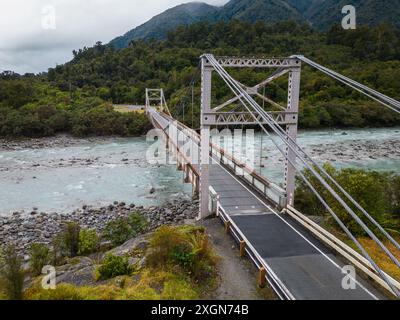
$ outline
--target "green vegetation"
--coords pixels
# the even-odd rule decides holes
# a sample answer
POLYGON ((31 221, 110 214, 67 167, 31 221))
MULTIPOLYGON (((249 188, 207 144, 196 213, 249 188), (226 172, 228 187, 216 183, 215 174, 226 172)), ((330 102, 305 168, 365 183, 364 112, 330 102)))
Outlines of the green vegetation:
POLYGON ((152 272, 147 270, 142 272, 139 280, 135 282, 131 277, 120 277, 122 285, 117 285, 113 282, 106 284, 93 287, 76 287, 66 284, 59 284, 55 290, 44 290, 37 284, 28 289, 25 293, 26 300, 192 300, 201 298, 196 289, 196 285, 187 281, 180 276, 173 273, 164 271, 152 272))
MULTIPOLYGON (((316 32, 311 27, 293 22, 282 22, 272 26, 259 22, 253 24, 235 20, 227 23, 219 22, 213 24, 202 22, 187 26, 181 26, 169 34, 167 40, 131 43, 128 48, 119 50, 97 43, 93 48, 85 48, 74 52, 74 59, 70 62, 49 70, 48 74, 19 76, 10 72, 0 75, 0 136, 45 136, 66 132, 81 136, 92 135, 137 135, 145 133, 151 126, 143 113, 118 113, 113 110, 112 103, 132 103, 143 104, 145 87, 164 87, 172 113, 178 120, 182 120, 185 105, 186 111, 186 124, 192 125, 190 87, 191 80, 195 81, 194 127, 199 127, 200 76, 197 68, 200 54, 209 52, 220 55, 285 56, 301 53, 322 64, 346 75, 396 99, 400 99, 400 32, 386 25, 374 27, 360 27, 356 30, 344 30, 335 27, 325 33, 316 32)), ((300 126, 304 128, 337 127, 390 126, 398 125, 400 118, 392 112, 367 99, 356 92, 305 66, 302 78, 300 117, 300 126)), ((232 75, 240 81, 249 85, 256 84, 269 75, 268 71, 243 70, 232 70, 232 75)), ((284 103, 287 96, 287 81, 282 79, 266 87, 267 96, 279 103, 284 103)), ((213 103, 218 103, 231 97, 230 91, 219 78, 214 80, 213 103)))
POLYGON ((81 229, 79 233, 79 249, 78 254, 81 255, 88 255, 97 251, 98 247, 99 249, 100 241, 99 237, 97 234, 96 230, 85 229, 81 229))
MULTIPOLYGON (((360 203, 371 215, 377 222, 396 237, 400 237, 400 176, 389 173, 385 173, 358 169, 349 169, 337 170, 329 164, 325 164, 324 167, 346 191, 352 195, 356 201, 360 203)), ((296 205, 301 211, 306 212, 310 215, 322 215, 327 217, 326 223, 339 228, 333 220, 320 202, 309 189, 305 183, 299 180, 296 193, 296 205)), ((367 235, 347 212, 319 183, 307 169, 304 174, 314 185, 318 186, 317 189, 334 211, 350 230, 357 236, 361 237, 367 235)), ((376 231, 376 228, 359 212, 360 217, 371 229, 376 231)))
POLYGON ((112 246, 117 246, 122 244, 129 239, 133 231, 131 227, 128 223, 127 219, 121 218, 116 220, 108 222, 107 224, 104 231, 104 238, 111 242, 112 246))
POLYGON ((103 237, 107 240, 111 242, 113 246, 117 246, 122 244, 129 239, 136 236, 141 233, 145 231, 148 225, 147 221, 141 214, 133 213, 126 218, 120 218, 116 220, 111 221, 107 224, 103 233, 103 237))
MULTIPOLYGON (((135 268, 129 266, 129 256, 119 256, 107 254, 96 271, 96 279, 101 280, 101 284, 94 286, 75 287, 68 284, 58 284, 55 290, 45 290, 40 286, 41 279, 37 278, 30 287, 24 293, 24 298, 30 300, 157 300, 161 299, 168 300, 177 300, 200 299, 207 296, 210 290, 214 289, 217 282, 217 259, 203 228, 188 226, 180 227, 162 227, 152 234, 150 240, 150 247, 144 252, 139 254, 147 260, 146 265, 135 268)), ((131 253, 134 257, 139 253, 135 253, 131 253)))
MULTIPOLYGON (((353 196, 356 201, 360 203, 375 220, 398 241, 400 241, 400 176, 391 173, 357 169, 347 169, 337 170, 327 163, 323 166, 339 183, 348 192, 353 196)), ((305 174, 310 181, 317 186, 317 190, 327 201, 330 206, 349 229, 353 233, 364 248, 382 269, 398 280, 400 280, 400 270, 374 241, 361 228, 347 212, 312 176, 308 170, 305 170, 305 174)), ((296 208, 312 216, 321 216, 324 218, 322 222, 323 226, 333 234, 357 251, 359 251, 358 247, 353 243, 314 195, 302 181, 298 180, 296 194, 296 208)), ((400 260, 400 252, 390 241, 383 237, 379 230, 353 206, 351 207, 376 235, 381 238, 386 247, 400 260)))
POLYGON ((52 245, 52 250, 50 253, 51 260, 54 265, 60 265, 64 263, 66 258, 73 258, 79 255, 88 255, 95 252, 99 249, 100 243, 100 238, 95 230, 86 229, 82 229, 77 223, 73 222, 69 222, 64 225, 63 230, 59 234, 54 237, 52 245))
POLYGON ((31 259, 30 262, 31 271, 35 277, 41 274, 42 272, 43 267, 47 265, 50 261, 50 252, 49 248, 45 245, 43 244, 35 243, 33 244, 32 244, 29 250, 29 254, 31 259))
POLYGON ((105 258, 101 266, 97 270, 99 275, 98 279, 101 280, 105 280, 117 277, 118 276, 125 275, 129 275, 130 271, 131 271, 129 266, 128 259, 127 257, 116 256, 111 254, 110 254, 105 257, 105 258))
POLYGON ((149 223, 148 222, 143 215, 142 215, 138 213, 131 213, 128 218, 128 223, 131 227, 134 233, 134 237, 135 236, 146 231, 148 227, 149 223))
POLYGON ((188 226, 180 228, 176 228, 167 226, 163 226, 156 231, 151 241, 150 248, 150 252, 148 255, 148 262, 151 267, 179 266, 186 273, 196 281, 204 282, 215 277, 215 269, 217 261, 213 252, 208 238, 204 233, 204 229, 188 226))
POLYGON ((69 222, 63 227, 63 231, 57 236, 61 239, 63 246, 64 253, 67 257, 72 258, 78 255, 79 249, 80 231, 80 227, 77 223, 73 222, 69 222))
POLYGON ((0 291, 0 297, 1 299, 1 295, 10 300, 22 300, 23 294, 24 272, 22 268, 22 260, 18 255, 14 246, 9 246, 0 251, 0 288, 4 288, 0 291), (1 291, 5 292, 1 294, 1 291))
MULTIPOLYGON (((189 25, 199 21, 213 22, 218 21, 231 21, 235 19, 250 22, 262 21, 268 24, 284 21, 290 19, 303 22, 313 26, 317 30, 327 30, 335 24, 339 23, 343 19, 342 8, 350 2, 346 0, 241 0, 231 0, 221 7, 212 6, 202 3, 186 3, 167 10, 132 30, 110 42, 112 46, 119 49, 128 47, 131 41, 138 40, 164 39, 170 31, 174 30, 179 25, 189 25)), ((373 1, 369 0, 356 0, 351 2, 357 9, 357 26, 364 25, 378 25, 385 22, 400 27, 399 17, 400 11, 398 0, 373 1)))
POLYGON ((78 136, 97 135, 138 135, 143 133, 149 126, 145 115, 136 113, 122 114, 114 111, 111 103, 107 102, 84 89, 76 89, 72 92, 64 91, 49 84, 43 76, 34 78, 28 77, 5 78, 0 76, 0 136, 10 136, 14 137, 25 136, 31 136, 36 137, 49 136, 59 133, 71 133, 78 136))

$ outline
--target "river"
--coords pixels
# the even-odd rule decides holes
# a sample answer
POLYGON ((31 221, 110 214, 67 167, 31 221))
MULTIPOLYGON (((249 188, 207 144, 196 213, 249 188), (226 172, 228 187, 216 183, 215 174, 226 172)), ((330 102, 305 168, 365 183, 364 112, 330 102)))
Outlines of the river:
MULTIPOLYGON (((38 147, 32 147, 28 144, 9 147, 4 142, 0 148, 0 215, 8 215, 15 211, 31 212, 34 207, 43 212, 68 212, 85 204, 97 206, 107 205, 115 201, 121 201, 145 206, 161 204, 167 200, 180 197, 190 198, 191 186, 183 183, 183 173, 176 170, 176 165, 151 165, 146 160, 146 152, 150 144, 143 138, 112 138, 85 140, 69 138, 73 143, 51 143, 38 147)), ((299 133, 299 144, 321 162, 330 160, 336 167, 358 167, 392 171, 400 174, 400 128, 380 129, 307 131, 299 133)), ((282 183, 283 159, 265 136, 262 140, 262 153, 260 152, 261 136, 256 134, 255 157, 254 161, 256 169, 276 183, 282 183)))

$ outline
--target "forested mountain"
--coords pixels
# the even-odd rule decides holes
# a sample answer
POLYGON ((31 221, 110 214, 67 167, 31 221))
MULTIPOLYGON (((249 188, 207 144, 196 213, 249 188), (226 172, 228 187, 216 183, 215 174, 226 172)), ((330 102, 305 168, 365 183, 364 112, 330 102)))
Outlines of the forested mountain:
POLYGON ((317 28, 321 30, 325 30, 329 28, 334 24, 341 20, 342 15, 341 10, 345 5, 350 4, 354 5, 357 11, 357 24, 364 25, 375 26, 379 24, 386 23, 394 25, 396 27, 400 27, 400 0, 354 0, 350 1, 346 0, 324 0, 318 5, 312 6, 306 14, 307 19, 317 28))
POLYGON ((324 2, 326 0, 286 0, 286 2, 290 4, 293 8, 297 9, 304 17, 307 17, 310 10, 314 9, 312 8, 317 8, 320 4, 324 2))
MULTIPOLYGON (((283 56, 301 53, 324 65, 340 72, 396 99, 400 100, 400 32, 387 26, 380 26, 375 28, 361 27, 356 30, 344 30, 338 26, 325 33, 316 32, 309 25, 292 22, 281 22, 275 25, 269 25, 262 22, 252 23, 234 20, 229 22, 218 22, 213 24, 202 22, 187 26, 180 26, 163 41, 134 42, 127 48, 119 50, 98 43, 93 47, 75 51, 73 61, 49 70, 48 74, 35 77, 29 76, 22 77, 12 73, 0 74, 0 136, 37 136, 50 135, 59 132, 71 132, 77 135, 96 135, 107 134, 130 135, 143 133, 150 127, 144 116, 131 114, 124 115, 113 112, 112 103, 144 103, 145 88, 164 88, 173 117, 182 120, 185 106, 185 123, 192 126, 191 109, 191 83, 195 83, 193 127, 199 127, 200 89, 199 56, 206 52, 222 55, 283 56)), ((400 117, 333 80, 305 66, 302 73, 300 115, 300 128, 387 126, 400 124, 400 117)), ((253 85, 265 79, 269 74, 266 70, 259 71, 245 69, 232 71, 233 76, 243 83, 253 85)), ((284 105, 287 97, 287 80, 282 79, 266 87, 266 96, 284 105)), ((232 98, 232 92, 216 77, 213 88, 213 104, 232 98)))
POLYGON ((200 2, 194 2, 192 3, 182 4, 166 11, 154 17, 150 20, 142 25, 128 32, 124 35, 113 40, 109 43, 116 48, 122 48, 127 47, 132 40, 145 39, 160 39, 165 37, 168 32, 180 25, 186 25, 195 23, 201 21, 214 21, 217 17, 219 10, 219 8, 200 2))
POLYGON ((220 10, 218 19, 228 21, 234 19, 238 19, 251 22, 258 21, 265 21, 269 23, 274 23, 279 21, 292 20, 302 21, 303 18, 299 11, 288 3, 288 1, 276 0, 231 0, 220 10))
POLYGON ((221 21, 228 21, 235 19, 251 22, 261 21, 271 24, 281 21, 292 20, 310 24, 317 30, 327 30, 335 24, 339 24, 343 16, 341 12, 344 5, 353 4, 357 10, 357 20, 360 25, 365 25, 375 26, 382 23, 388 23, 400 28, 400 4, 399 0, 274 0, 232 0, 222 7, 215 7, 202 3, 190 3, 181 5, 168 10, 122 36, 112 40, 110 44, 116 48, 126 48, 131 41, 142 39, 164 39, 169 32, 174 30, 179 25, 186 25, 202 21, 212 22, 221 21))

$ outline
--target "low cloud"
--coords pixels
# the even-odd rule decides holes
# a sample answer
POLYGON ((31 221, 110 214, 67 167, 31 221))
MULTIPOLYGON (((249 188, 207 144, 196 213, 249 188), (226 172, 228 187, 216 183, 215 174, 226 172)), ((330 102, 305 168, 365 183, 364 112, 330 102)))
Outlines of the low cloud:
MULTIPOLYGON (((0 71, 11 70, 21 73, 30 72, 36 73, 46 71, 50 67, 66 62, 72 58, 72 50, 81 48, 85 46, 91 46, 97 41, 108 42, 112 39, 143 23, 155 15, 160 13, 166 9, 187 1, 177 0, 84 0, 2 0, 0 4, 0 60, 0 71)), ((203 2, 215 5, 222 5, 228 0, 207 0, 203 2)))

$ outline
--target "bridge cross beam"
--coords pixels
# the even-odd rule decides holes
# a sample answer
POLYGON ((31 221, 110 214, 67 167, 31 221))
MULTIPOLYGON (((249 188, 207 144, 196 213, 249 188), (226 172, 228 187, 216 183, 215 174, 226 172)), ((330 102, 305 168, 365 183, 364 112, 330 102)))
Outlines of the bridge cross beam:
POLYGON ((161 112, 165 112, 166 114, 171 115, 165 98, 164 91, 163 89, 154 89, 146 88, 146 106, 145 104, 146 113, 148 113, 149 109, 149 108, 154 107, 159 111, 161 112))

